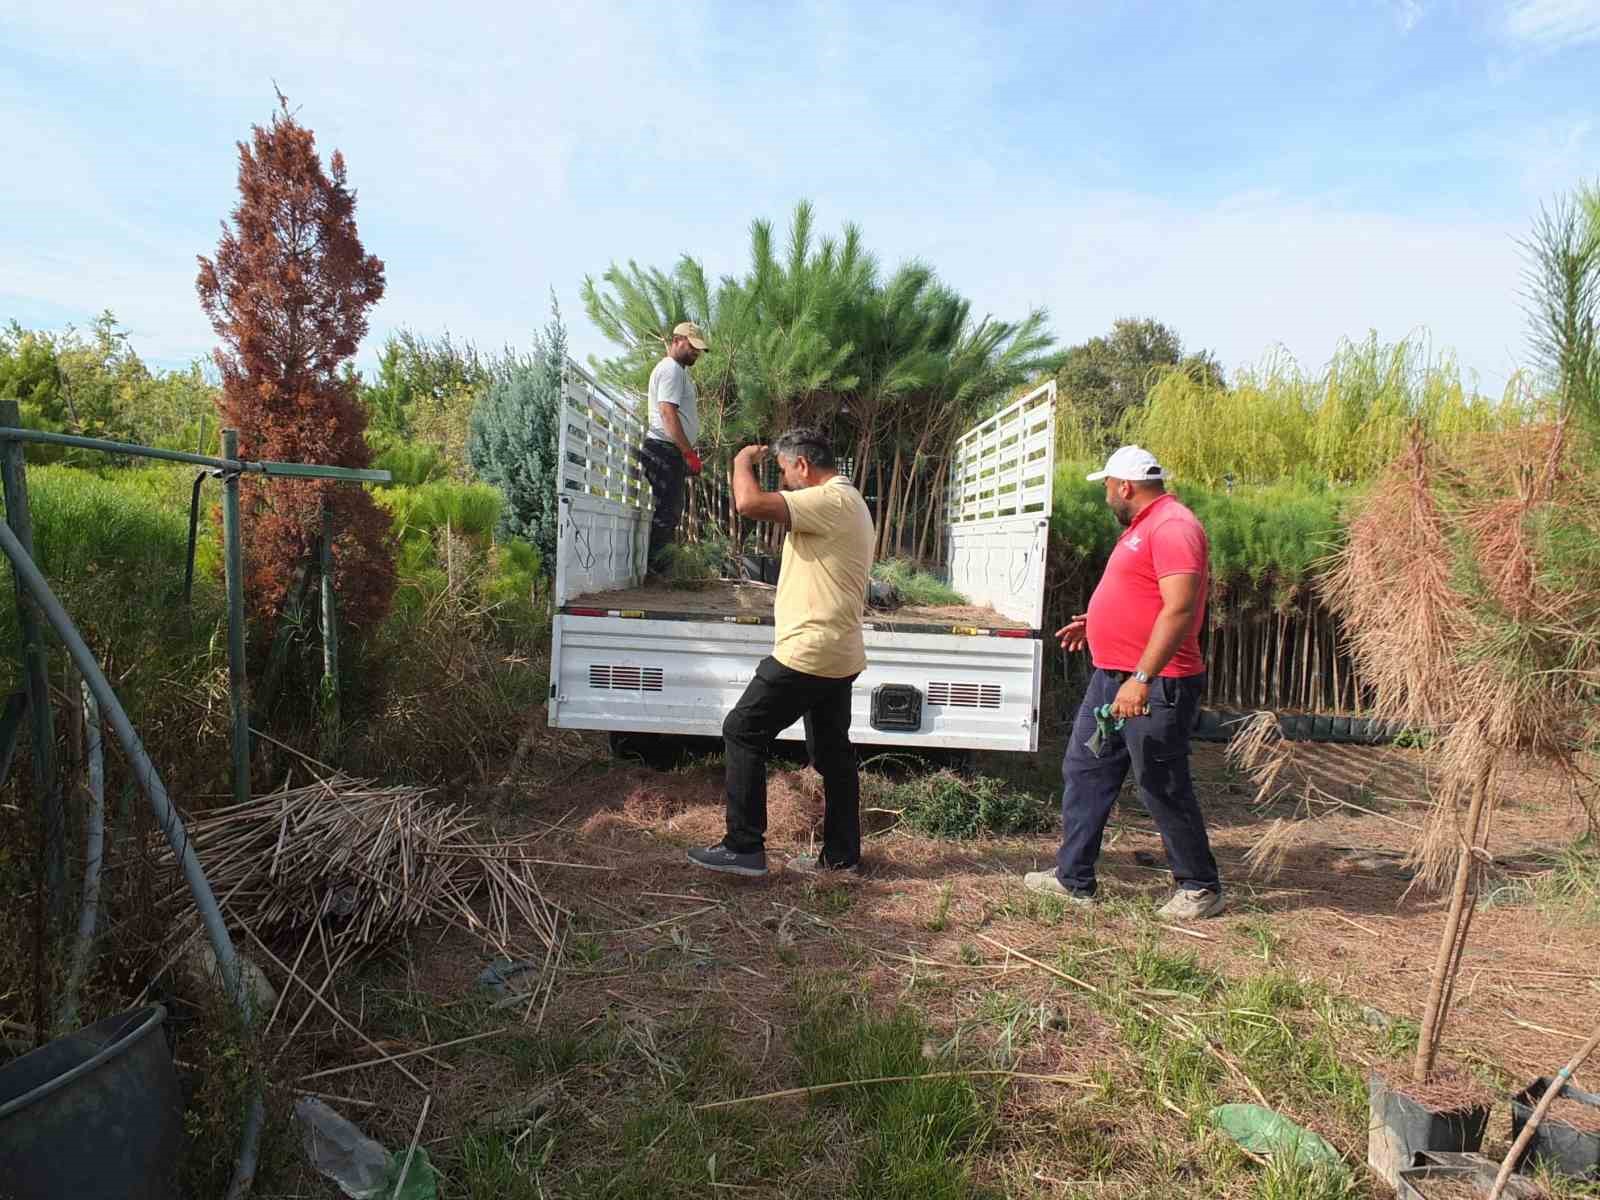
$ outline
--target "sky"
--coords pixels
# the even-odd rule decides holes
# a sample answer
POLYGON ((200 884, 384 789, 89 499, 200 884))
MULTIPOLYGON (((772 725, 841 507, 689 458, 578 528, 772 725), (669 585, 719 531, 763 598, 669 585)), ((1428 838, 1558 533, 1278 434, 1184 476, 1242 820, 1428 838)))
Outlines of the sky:
POLYGON ((197 254, 210 254, 236 197, 237 142, 271 117, 279 87, 327 154, 344 152, 364 245, 386 263, 387 288, 358 361, 368 368, 388 331, 448 332, 488 348, 524 344, 558 298, 577 358, 609 350, 581 310, 582 279, 629 260, 665 268, 688 252, 715 275, 743 270, 754 217, 785 227, 797 201, 809 198, 825 233, 855 221, 885 269, 919 258, 972 300, 975 312, 1012 320, 1043 306, 1062 346, 1105 332, 1119 316, 1156 317, 1232 371, 1282 346, 1307 370, 1321 369, 1342 337, 1425 335, 1494 394, 1528 358, 1520 246, 1540 208, 1600 171, 1600 0, 1321 0, 1315 3, 1055 3, 978 5, 874 3, 466 3, 191 0, 0 1, 0 320, 56 329, 112 308, 147 362, 179 367, 216 344, 194 291, 197 254))

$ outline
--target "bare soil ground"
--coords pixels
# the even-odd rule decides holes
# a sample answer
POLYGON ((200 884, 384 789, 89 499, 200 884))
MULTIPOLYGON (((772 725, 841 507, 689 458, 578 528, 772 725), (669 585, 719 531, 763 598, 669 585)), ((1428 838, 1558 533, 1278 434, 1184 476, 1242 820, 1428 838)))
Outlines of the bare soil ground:
MULTIPOLYGON (((706 614, 716 616, 752 616, 772 618, 776 588, 766 584, 720 580, 699 588, 675 588, 657 585, 592 593, 570 600, 572 606, 628 611, 639 610, 684 614, 706 614)), ((989 629, 1027 629, 1027 623, 1012 620, 987 607, 971 605, 923 606, 907 605, 890 610, 863 609, 865 619, 910 624, 957 625, 989 629)))
MULTIPOLYGON (((570 914, 559 965, 530 973, 528 996, 497 1010, 472 997, 484 950, 456 935, 336 984, 339 1006, 400 1054, 503 1025, 505 1033, 407 1061, 433 1092, 421 1140, 447 1175, 446 1195, 866 1195, 862 1115, 827 1098, 762 1100, 712 1111, 695 1108, 815 1082, 798 1037, 822 992, 845 997, 862 1012, 912 1008, 926 1027, 926 1054, 969 1066, 1020 1072, 994 1099, 995 1126, 968 1161, 972 1189, 938 1195, 1101 1196, 1324 1196, 1320 1191, 1263 1191, 1270 1181, 1205 1120, 1211 1104, 1260 1098, 1329 1139, 1353 1166, 1365 1162, 1364 1081, 1368 1069, 1407 1061, 1442 916, 1442 899, 1415 888, 1403 861, 1424 797, 1414 755, 1402 750, 1315 746, 1300 757, 1323 791, 1356 807, 1327 807, 1308 824, 1275 879, 1252 877, 1243 857, 1282 807, 1262 813, 1217 746, 1196 746, 1195 769, 1230 901, 1223 916, 1188 927, 1165 923, 1155 911, 1170 889, 1159 837, 1132 794, 1125 794, 1102 855, 1103 902, 1085 911, 1022 890, 1019 877, 1052 861, 1055 835, 955 843, 907 835, 874 812, 864 875, 819 879, 782 867, 820 831, 821 786, 812 771, 775 768, 769 798, 771 876, 757 881, 707 874, 685 862, 685 847, 717 841, 723 825, 720 763, 713 760, 665 773, 603 759, 594 740, 562 733, 536 752, 498 816, 501 829, 543 832, 548 896, 570 914), (515 1101, 540 1114, 498 1134, 492 1116, 515 1101), (1173 1034, 1183 1021, 1206 1029, 1213 1048, 1173 1034)), ((1493 896, 1478 911, 1445 1050, 1506 1095, 1567 1061, 1600 1011, 1600 923, 1493 896)), ((1517 775, 1495 821, 1496 883, 1511 897, 1539 851, 1562 848, 1584 833, 1585 816, 1555 780, 1532 770, 1517 775)), ((393 1148, 410 1140, 424 1097, 381 1065, 322 1080, 335 1105, 393 1148)), ((300 1035, 291 1056, 302 1074, 373 1057, 334 1028, 300 1035)), ((1054 791, 1056 754, 989 763, 1019 785, 1054 791)), ((279 1148, 280 1171, 262 1195, 326 1195, 326 1188, 279 1148)), ((1486 1152, 1508 1144, 1508 1104, 1497 1107, 1486 1152)), ((1357 1195, 1380 1195, 1358 1170, 1357 1195)))

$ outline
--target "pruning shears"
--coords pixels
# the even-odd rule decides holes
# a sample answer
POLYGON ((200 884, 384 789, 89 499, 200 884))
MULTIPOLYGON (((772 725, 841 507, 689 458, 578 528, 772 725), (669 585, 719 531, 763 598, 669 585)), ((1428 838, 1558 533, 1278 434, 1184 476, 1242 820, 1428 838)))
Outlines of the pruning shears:
MULTIPOLYGON (((1097 724, 1094 733, 1086 740, 1085 745, 1089 752, 1097 758, 1101 756, 1105 741, 1114 733, 1120 732, 1126 724, 1126 718, 1112 718, 1112 703, 1104 703, 1092 711, 1097 724)), ((1145 713, 1149 711, 1147 706, 1145 713)))

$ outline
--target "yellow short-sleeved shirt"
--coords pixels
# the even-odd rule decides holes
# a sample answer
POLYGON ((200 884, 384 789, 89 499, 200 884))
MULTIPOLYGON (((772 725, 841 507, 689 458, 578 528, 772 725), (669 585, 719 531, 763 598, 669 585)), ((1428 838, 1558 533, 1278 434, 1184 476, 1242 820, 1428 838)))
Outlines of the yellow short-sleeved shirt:
POLYGON ((828 678, 841 678, 859 674, 866 666, 862 629, 862 618, 875 541, 871 515, 861 495, 845 478, 836 475, 820 485, 781 493, 789 508, 790 530, 785 538, 775 602, 775 642, 773 656, 789 669, 828 678))

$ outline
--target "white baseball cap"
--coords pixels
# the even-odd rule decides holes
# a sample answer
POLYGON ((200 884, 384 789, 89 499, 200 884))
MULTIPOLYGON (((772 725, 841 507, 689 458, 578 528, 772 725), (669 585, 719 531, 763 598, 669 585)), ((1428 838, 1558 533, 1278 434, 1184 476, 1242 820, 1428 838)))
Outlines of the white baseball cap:
POLYGON ((1155 456, 1149 451, 1136 445, 1126 445, 1113 452, 1102 470, 1088 474, 1086 480, 1097 481, 1108 477, 1129 482, 1160 481, 1165 479, 1166 475, 1155 456))

